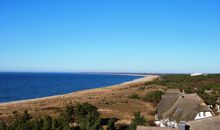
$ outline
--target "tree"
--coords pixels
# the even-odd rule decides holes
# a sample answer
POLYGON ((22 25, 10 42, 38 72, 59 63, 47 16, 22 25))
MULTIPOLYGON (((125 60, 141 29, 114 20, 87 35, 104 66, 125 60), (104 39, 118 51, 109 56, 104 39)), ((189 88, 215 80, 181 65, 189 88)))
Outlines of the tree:
POLYGON ((65 108, 64 110, 60 115, 58 119, 60 119, 53 123, 58 123, 61 125, 56 129, 60 130, 59 129, 65 130, 69 130, 71 129, 69 124, 73 122, 74 108, 72 104, 68 104, 65 108))
POLYGON ((101 118, 99 116, 98 120, 97 118, 94 124, 93 123, 91 130, 99 130, 101 127, 100 128, 101 124, 101 118))
POLYGON ((62 124, 60 120, 59 122, 59 120, 55 118, 56 119, 52 119, 52 130, 62 130, 63 124, 62 124))
POLYGON ((134 119, 132 119, 132 122, 130 126, 129 125, 129 130, 136 130, 138 124, 139 125, 146 125, 146 120, 143 116, 142 117, 140 112, 139 112, 135 112, 134 115, 134 119))
POLYGON ((77 120, 80 125, 81 130, 98 130, 100 128, 101 120, 99 117, 100 115, 100 113, 98 112, 96 107, 88 103, 84 103, 82 104, 77 104, 76 109, 77 120))
POLYGON ((65 121, 69 123, 73 121, 74 109, 74 107, 70 104, 68 104, 65 108, 64 112, 61 114, 62 117, 64 121, 65 121))
POLYGON ((25 130, 27 130, 31 129, 31 117, 29 113, 28 115, 28 111, 27 113, 26 109, 22 115, 17 115, 15 116, 15 120, 8 129, 25 130))
POLYGON ((31 122, 32 130, 41 130, 41 127, 43 127, 43 122, 41 118, 39 119, 35 119, 31 122))
POLYGON ((50 130, 51 129, 52 119, 50 116, 44 116, 43 119, 43 126, 42 130, 50 130))
POLYGON ((112 117, 109 121, 108 119, 108 123, 107 130, 115 130, 115 126, 114 123, 115 121, 112 117))
POLYGON ((157 103, 161 100, 161 96, 165 93, 164 92, 157 90, 158 91, 154 91, 148 94, 146 94, 143 100, 149 102, 157 103))
POLYGON ((135 94, 128 95, 128 98, 133 99, 140 99, 140 98, 137 94, 133 93, 135 94))
POLYGON ((0 122, 0 130, 5 130, 6 128, 5 124, 4 124, 0 122))

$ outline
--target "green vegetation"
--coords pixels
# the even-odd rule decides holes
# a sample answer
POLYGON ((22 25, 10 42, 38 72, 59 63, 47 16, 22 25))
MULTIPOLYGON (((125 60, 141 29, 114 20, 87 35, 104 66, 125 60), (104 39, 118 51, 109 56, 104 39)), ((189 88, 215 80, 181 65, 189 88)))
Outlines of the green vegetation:
POLYGON ((137 90, 145 90, 146 89, 145 86, 140 86, 142 87, 138 87, 137 90))
POLYGON ((184 89, 185 93, 196 93, 203 98, 206 103, 210 105, 212 105, 216 103, 217 97, 220 97, 220 75, 218 74, 209 74, 211 75, 203 76, 198 76, 192 77, 189 75, 165 75, 161 76, 161 79, 153 82, 151 84, 161 85, 166 86, 169 88, 174 88, 179 89, 183 91, 184 89), (211 90, 212 92, 211 94, 205 93, 205 90, 211 90))
POLYGON ((128 95, 128 98, 133 99, 139 99, 147 102, 158 103, 160 101, 161 97, 161 96, 165 93, 159 90, 154 90, 156 91, 153 91, 149 93, 148 93, 143 97, 142 95, 142 97, 134 93, 135 94, 128 95))
POLYGON ((114 126, 115 120, 116 119, 111 118, 108 122, 107 130, 115 130, 115 124, 114 126))
MULTIPOLYGON (((88 103, 84 103, 82 104, 78 104, 74 106, 70 104, 66 106, 64 110, 62 111, 58 117, 53 117, 46 115, 39 117, 31 117, 31 115, 26 111, 19 115, 19 113, 15 116, 15 120, 13 122, 5 124, 2 122, 0 122, 0 130, 103 130, 103 125, 106 125, 107 130, 116 130, 115 124, 116 120, 117 119, 113 118, 107 120, 107 124, 102 124, 102 120, 100 116, 100 113, 98 112, 96 107, 88 103)), ((128 129, 129 130, 136 130, 137 125, 146 125, 146 120, 143 116, 142 117, 140 112, 136 112, 135 114, 134 112, 134 119, 133 119, 131 124, 128 129)))
POLYGON ((139 99, 142 98, 137 95, 137 94, 133 93, 135 94, 128 95, 128 98, 133 99, 139 99))
POLYGON ((157 103, 161 100, 161 96, 165 93, 164 92, 157 90, 158 91, 154 91, 145 95, 146 96, 142 99, 145 101, 150 102, 157 103))
POLYGON ((28 112, 26 111, 21 115, 17 115, 12 123, 8 124, 7 125, 2 122, 0 124, 0 130, 71 130, 75 129, 80 130, 98 130, 102 129, 101 122, 100 113, 98 112, 96 107, 92 105, 87 103, 82 103, 84 104, 77 104, 75 107, 71 105, 66 106, 64 111, 60 113, 59 117, 54 118, 47 115, 40 117, 36 118, 32 118, 28 112), (75 119, 79 127, 70 127, 71 125, 69 124, 74 123, 75 119))
MULTIPOLYGON (((75 106, 68 104, 62 112, 56 117, 52 117, 48 115, 43 115, 39 117, 33 117, 25 110, 22 115, 17 111, 13 111, 14 116, 13 121, 5 123, 0 121, 0 130, 103 130, 103 125, 107 126, 107 130, 115 130, 115 119, 109 119, 108 123, 102 124, 103 123, 99 113, 96 107, 88 103, 82 103, 75 106)), ((161 78, 153 82, 148 83, 145 85, 160 85, 165 86, 168 88, 172 88, 179 89, 188 93, 196 93, 204 99, 207 104, 212 105, 216 104, 217 97, 220 97, 220 75, 212 75, 191 77, 190 75, 162 75, 161 78)), ((148 102, 157 103, 161 100, 161 96, 165 93, 159 90, 154 90, 144 96, 141 96, 135 93, 128 95, 128 98, 133 99, 137 99, 142 100, 148 102)), ((147 124, 146 119, 142 116, 140 112, 134 113, 134 118, 127 130, 136 130, 137 125, 149 125, 154 125, 153 122, 148 121, 148 124, 147 124)), ((142 86, 136 89, 141 90, 139 91, 146 89, 146 86, 142 86)), ((103 99, 103 103, 110 105, 114 103, 108 102, 103 99)), ((127 103, 127 100, 123 100, 122 103, 127 103)), ((152 115, 155 113, 153 111, 152 115)))
POLYGON ((77 104, 76 109, 77 121, 80 125, 81 130, 96 130, 100 129, 101 121, 100 115, 99 112, 98 112, 96 107, 90 104, 86 103, 82 104, 77 104))
POLYGON ((137 126, 138 125, 142 125, 142 126, 146 125, 146 120, 143 116, 142 117, 140 112, 135 112, 134 115, 134 119, 132 119, 132 121, 128 129, 129 130, 136 130, 137 126))

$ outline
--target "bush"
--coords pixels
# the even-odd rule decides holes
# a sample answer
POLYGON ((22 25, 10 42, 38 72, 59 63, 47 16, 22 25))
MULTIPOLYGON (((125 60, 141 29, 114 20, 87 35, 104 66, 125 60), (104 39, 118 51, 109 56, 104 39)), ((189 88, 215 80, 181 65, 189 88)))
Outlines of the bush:
POLYGON ((140 98, 137 94, 133 93, 135 94, 128 95, 128 98, 133 99, 140 99, 140 98))
POLYGON ((64 122, 65 122, 69 123, 73 121, 74 109, 74 107, 70 104, 69 104, 65 107, 64 111, 60 114, 60 119, 64 122))
POLYGON ((138 87, 137 90, 145 90, 145 86, 140 86, 142 87, 138 87))
POLYGON ((108 122, 107 130, 115 130, 115 124, 114 126, 115 120, 116 119, 111 118, 108 122))
POLYGON ((43 126, 42 130, 50 130, 50 129, 52 125, 52 118, 49 116, 44 116, 43 119, 43 126))
POLYGON ((66 106, 64 111, 57 118, 53 118, 47 115, 43 116, 44 117, 33 118, 29 115, 27 111, 26 111, 21 115, 19 115, 15 116, 15 120, 11 123, 6 125, 2 123, 0 123, 0 130, 70 130, 74 129, 70 127, 69 123, 72 123, 74 114, 75 112, 77 117, 81 128, 80 130, 98 130, 102 127, 100 127, 101 123, 101 118, 98 116, 100 115, 96 107, 90 104, 86 103, 82 104, 77 104, 76 109, 71 105, 66 106))
POLYGON ((193 88, 191 87, 184 87, 184 92, 188 94, 194 93, 195 92, 193 88))
POLYGON ((77 104, 76 109, 77 120, 80 125, 81 130, 98 130, 100 128, 101 122, 100 113, 98 112, 96 107, 88 103, 84 103, 82 104, 77 104))
POLYGON ((157 103, 161 100, 161 96, 165 93, 164 92, 157 90, 158 91, 154 91, 145 95, 145 97, 143 99, 144 101, 149 102, 157 103))
POLYGON ((136 130, 137 126, 138 125, 142 125, 142 126, 146 125, 146 120, 143 116, 142 117, 140 112, 135 112, 134 115, 134 119, 132 119, 132 121, 128 129, 131 130, 136 130))
POLYGON ((6 128, 5 124, 4 124, 0 122, 0 130, 5 130, 6 128))

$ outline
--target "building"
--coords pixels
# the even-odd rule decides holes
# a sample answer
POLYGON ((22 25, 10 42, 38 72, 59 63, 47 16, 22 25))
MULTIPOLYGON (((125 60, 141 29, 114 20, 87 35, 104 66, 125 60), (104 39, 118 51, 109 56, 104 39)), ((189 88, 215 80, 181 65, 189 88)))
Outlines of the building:
POLYGON ((217 113, 220 113, 220 97, 218 97, 216 103, 215 108, 217 113))
POLYGON ((191 74, 192 78, 194 76, 199 76, 204 75, 205 76, 207 74, 199 73, 193 73, 191 74))
POLYGON ((220 130, 220 116, 216 116, 216 117, 205 118, 205 119, 198 120, 187 122, 188 127, 189 125, 189 130, 220 130))
POLYGON ((142 126, 137 126, 137 130, 219 130, 220 128, 220 116, 215 116, 217 117, 211 117, 197 120, 186 122, 181 122, 178 124, 178 128, 166 128, 158 127, 142 126))
POLYGON ((165 128, 157 127, 143 126, 137 126, 137 129, 135 130, 179 130, 176 128, 165 128))
POLYGON ((180 121, 191 121, 205 118, 214 116, 214 114, 212 111, 197 94, 189 94, 181 93, 179 90, 175 89, 171 89, 166 91, 165 95, 162 96, 162 98, 157 107, 157 113, 155 117, 155 124, 161 127, 177 128, 180 121))

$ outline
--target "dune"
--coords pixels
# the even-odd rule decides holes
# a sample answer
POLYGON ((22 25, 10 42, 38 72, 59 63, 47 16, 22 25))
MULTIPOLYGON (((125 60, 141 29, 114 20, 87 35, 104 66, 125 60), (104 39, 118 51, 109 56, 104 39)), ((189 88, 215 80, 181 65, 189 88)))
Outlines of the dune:
POLYGON ((143 85, 160 77, 156 75, 142 75, 144 77, 131 81, 116 85, 99 88, 84 90, 70 93, 66 94, 47 97, 19 101, 0 103, 0 119, 7 120, 16 113, 23 112, 21 111, 27 110, 34 116, 38 116, 44 114, 54 115, 54 116, 58 114, 60 110, 61 110, 69 103, 75 104, 79 102, 88 102, 97 106, 104 117, 110 117, 115 116, 121 119, 127 119, 132 117, 132 112, 136 110, 139 104, 140 111, 143 111, 147 115, 147 111, 144 111, 148 107, 149 111, 153 109, 149 103, 144 102, 136 100, 131 100, 127 99, 127 95, 132 93, 136 91, 135 87, 143 85), (132 106, 131 104, 136 104, 136 106, 132 106), (123 110, 126 108, 128 110, 123 110))

